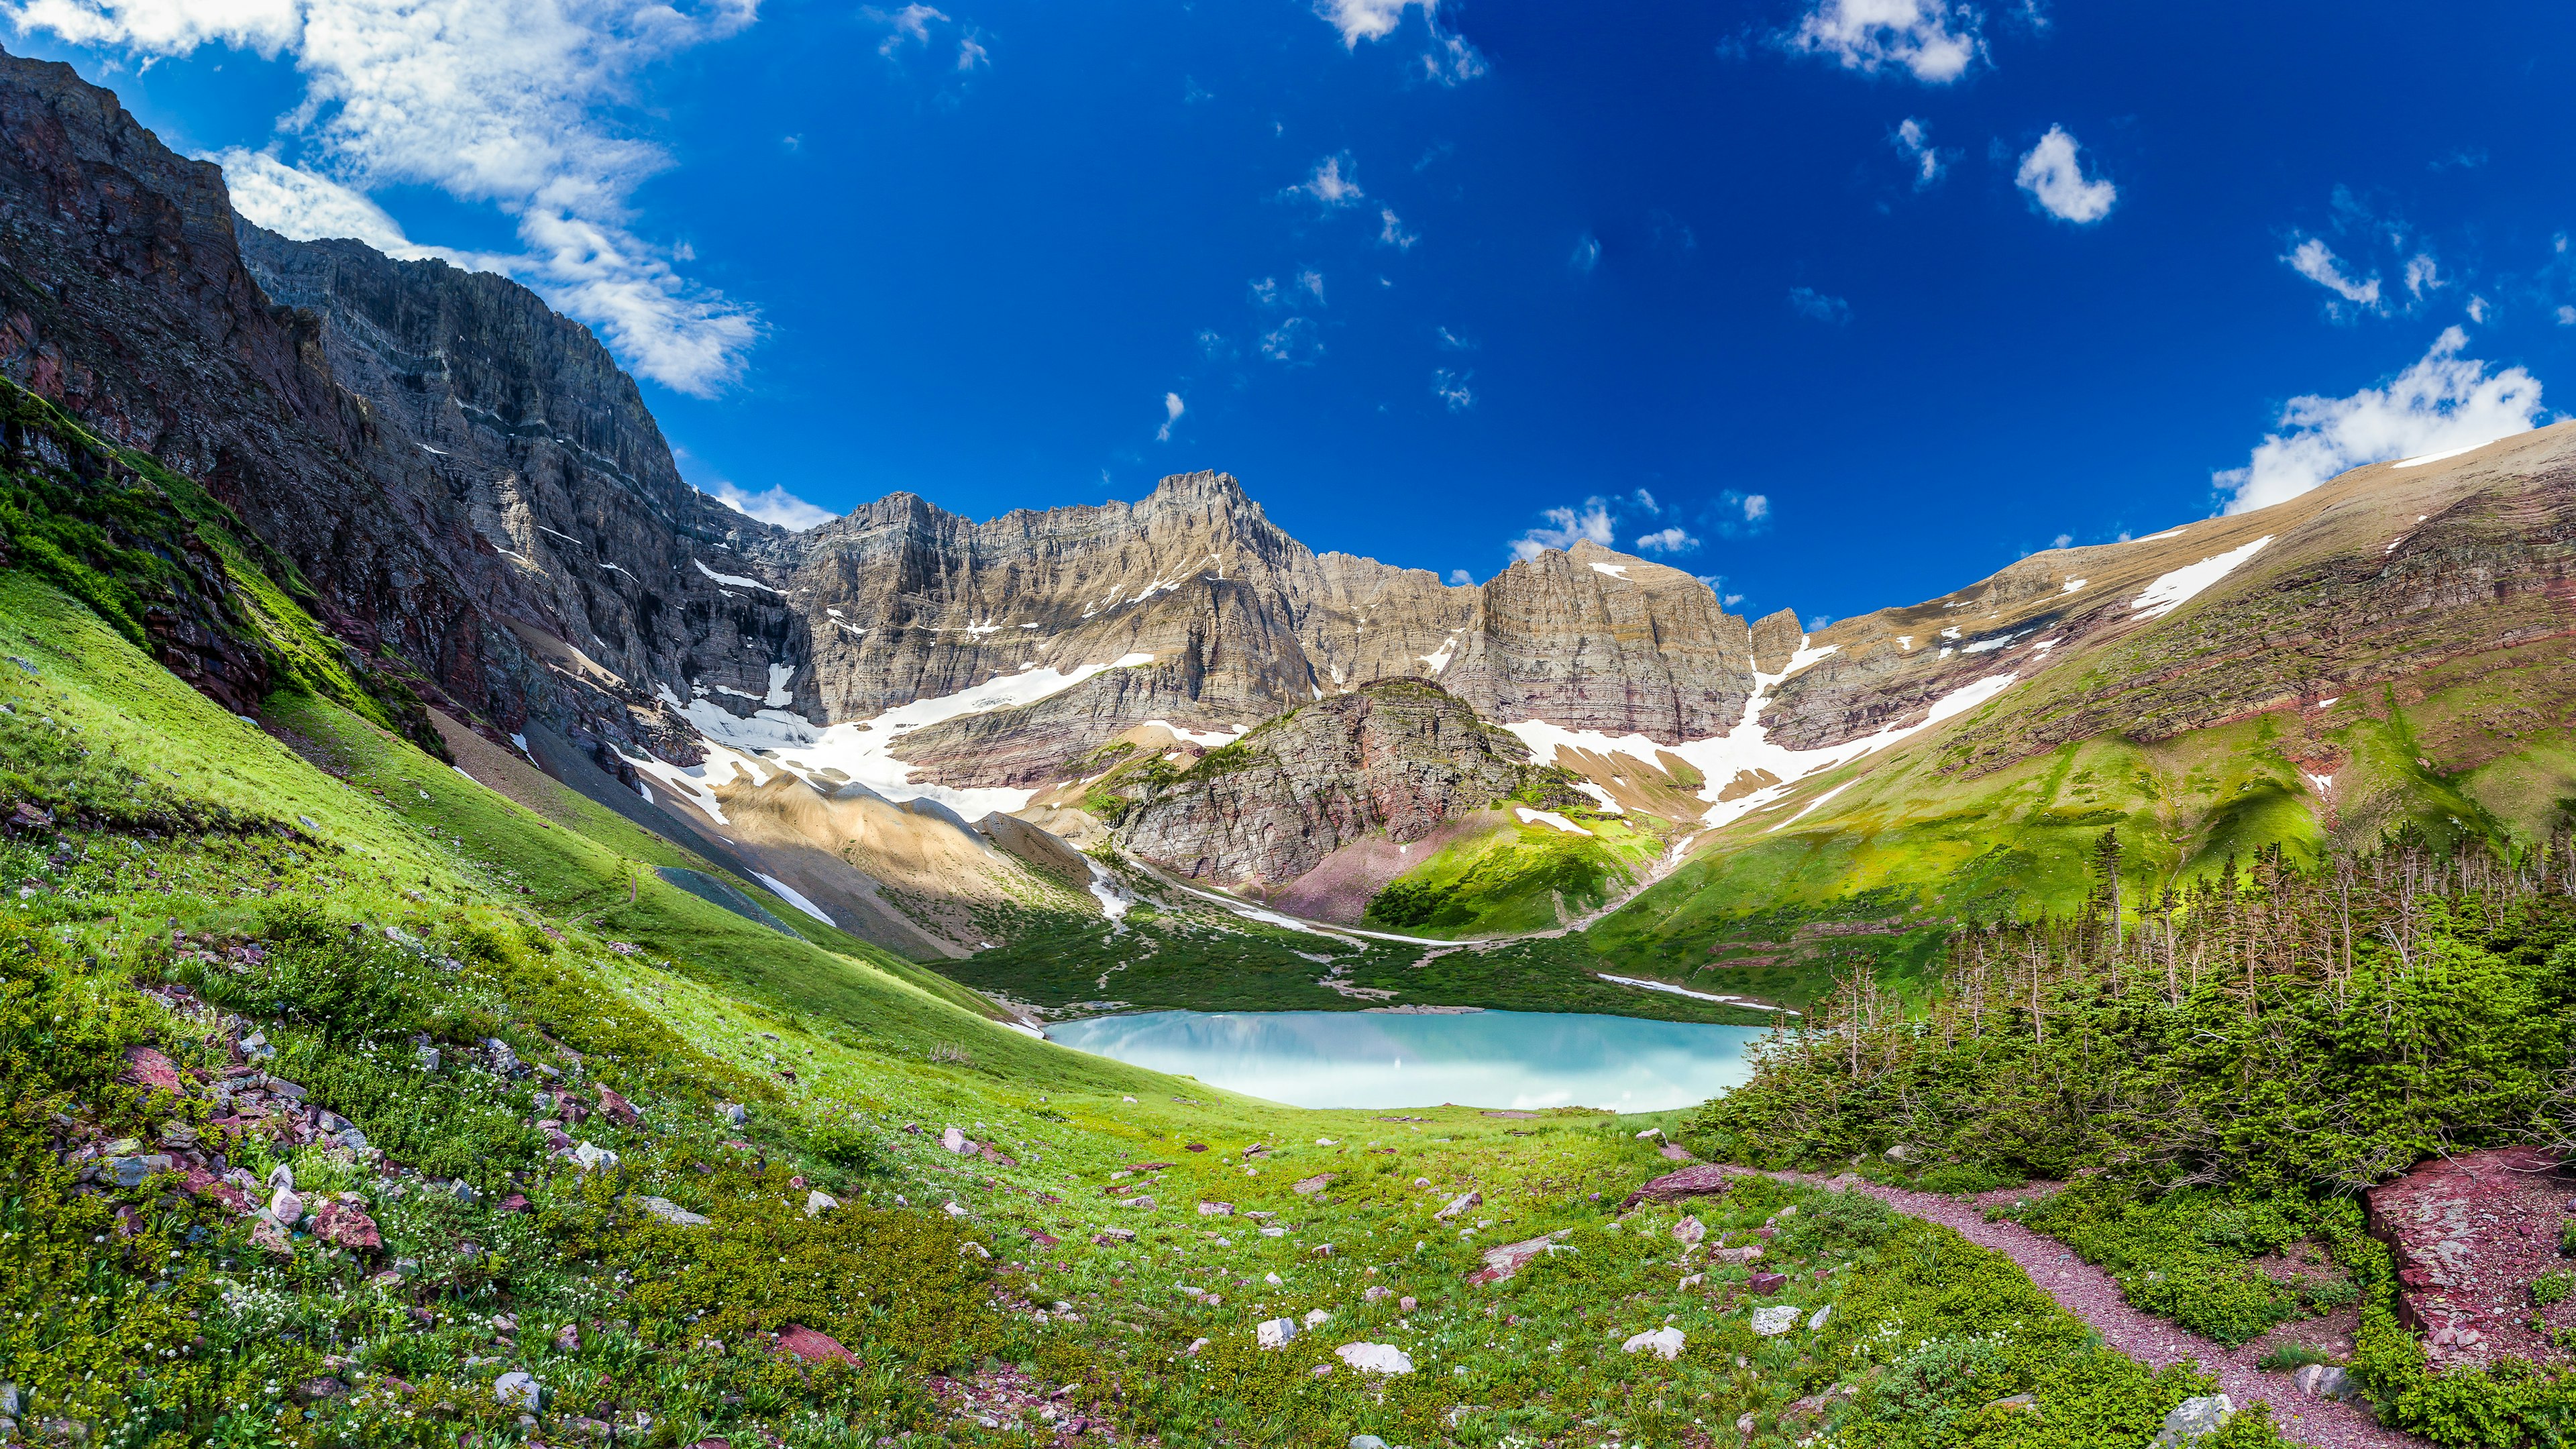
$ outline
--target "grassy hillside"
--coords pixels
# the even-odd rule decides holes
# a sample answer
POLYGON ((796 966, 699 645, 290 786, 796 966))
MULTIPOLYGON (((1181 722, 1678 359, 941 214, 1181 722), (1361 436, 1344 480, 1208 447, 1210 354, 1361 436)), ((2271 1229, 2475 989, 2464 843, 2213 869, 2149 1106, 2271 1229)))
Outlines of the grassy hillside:
POLYGON ((1824 1408, 1884 1444, 2033 1442, 2023 1421, 1977 1417, 1976 1403, 2014 1389, 2133 1444, 2193 1385, 2106 1353, 1999 1259, 1835 1195, 1753 1185, 1696 1209, 1720 1233, 1795 1223, 1773 1246, 1803 1312, 1835 1304, 1827 1330, 1755 1339, 1741 1267, 1675 1270, 1674 1208, 1616 1218, 1623 1193, 1667 1165, 1627 1120, 1576 1111, 1514 1120, 1453 1108, 1386 1114, 1293 1112, 1056 1049, 992 1021, 943 984, 853 941, 786 936, 660 882, 671 849, 609 817, 527 810, 321 697, 276 694, 257 728, 188 690, 69 597, 20 573, 0 576, 0 809, 15 812, 0 862, 17 893, 0 919, 0 1057, 13 1088, 0 1138, 13 1186, 0 1222, 0 1378, 19 1387, 28 1432, 138 1445, 512 1442, 597 1437, 680 1445, 714 1433, 803 1445, 1047 1441, 1081 1427, 1170 1443, 1329 1443, 1362 1431, 1417 1445, 1593 1435, 1688 1439, 1752 1417, 1754 1444, 1785 1444, 1814 1426, 1796 1401, 1843 1382, 1869 1386, 1824 1408), (1566 1249, 1494 1288, 1463 1282, 1489 1244, 1555 1231, 1566 1249), (1416 1372, 1366 1382, 1331 1351, 1351 1341, 1398 1345, 1416 1372), (318 1214, 254 1240, 278 1169, 318 1214), (1288 1351, 1254 1346, 1256 1319, 1328 1314, 1288 1351), (1971 1338, 1997 1357, 1964 1389, 1937 1368, 1971 1338), (847 1344, 857 1362, 792 1357, 802 1328, 847 1344), (1671 1360, 1621 1345, 1669 1324, 1687 1345, 1671 1360), (952 1124, 990 1152, 950 1153, 938 1138, 952 1124), (1472 1188, 1483 1200, 1444 1222, 1432 1210, 1472 1188))

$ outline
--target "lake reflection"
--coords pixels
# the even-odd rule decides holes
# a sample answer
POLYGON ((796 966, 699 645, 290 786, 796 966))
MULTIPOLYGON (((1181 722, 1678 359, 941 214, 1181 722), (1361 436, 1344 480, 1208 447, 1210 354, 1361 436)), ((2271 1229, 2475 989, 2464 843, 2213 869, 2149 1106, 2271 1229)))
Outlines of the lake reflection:
POLYGON ((1492 1011, 1458 1014, 1395 1014, 1347 1012, 1211 1013, 1167 1010, 1058 1024, 1045 1034, 1060 1044, 1268 1100, 1315 1108, 1398 1108, 1444 1104, 1532 1110, 1573 1105, 1637 1113, 1695 1104, 1746 1080, 1745 1048, 1764 1033, 1758 1028, 1645 1020, 1613 1016, 1492 1011))

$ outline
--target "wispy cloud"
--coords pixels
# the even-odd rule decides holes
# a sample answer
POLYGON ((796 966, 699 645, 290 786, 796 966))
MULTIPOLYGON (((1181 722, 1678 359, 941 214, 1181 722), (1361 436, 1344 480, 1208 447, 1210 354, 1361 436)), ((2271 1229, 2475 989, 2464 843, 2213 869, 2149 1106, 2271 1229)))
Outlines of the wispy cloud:
POLYGON ((1480 345, 1476 340, 1453 331, 1444 325, 1434 329, 1435 340, 1442 350, 1459 352, 1476 351, 1480 345))
POLYGON ((1380 211, 1382 226, 1379 240, 1382 245, 1392 246, 1400 250, 1408 250, 1420 239, 1419 233, 1406 229, 1397 213, 1390 207, 1381 206, 1380 211))
POLYGON ((1908 161, 1917 191, 1931 187, 1940 180, 1956 153, 1946 152, 1930 142, 1928 122, 1915 118, 1905 118, 1890 134, 1890 142, 1908 161))
POLYGON ((1265 358, 1290 366, 1308 366, 1319 360, 1324 351, 1320 327, 1308 317, 1294 316, 1285 319, 1275 328, 1263 335, 1259 350, 1265 358))
POLYGON ((1616 520, 1605 499, 1592 496, 1576 507, 1549 508, 1542 512, 1549 524, 1533 528, 1507 546, 1515 560, 1530 560, 1551 549, 1565 550, 1583 539, 1607 548, 1615 542, 1616 520))
POLYGON ((1588 275, 1596 269, 1601 259, 1603 247, 1599 239, 1587 231, 1579 237, 1569 259, 1569 266, 1578 273, 1588 275))
POLYGON ((2464 449, 2534 428, 2541 409, 2541 381, 2520 366, 2490 372, 2485 361, 2460 356, 2469 339, 2459 327, 2446 328, 2423 357, 2380 387, 2366 387, 2346 397, 2303 396, 2291 399, 2278 418, 2281 431, 2268 434, 2244 467, 2214 473, 2213 482, 2227 496, 2226 513, 2246 512, 2294 497, 2355 466, 2464 449))
POLYGON ((1803 286, 1791 289, 1788 295, 1789 306, 1801 316, 1830 325, 1838 326, 1847 324, 1851 317, 1851 309, 1846 299, 1803 286))
POLYGON ((2051 216, 2079 225, 2095 224, 2107 216, 2117 199, 2116 186, 2106 178, 2086 178, 2083 172, 2078 141, 2060 125, 2053 125, 2021 159, 2015 180, 2018 187, 2031 195, 2036 205, 2051 216))
POLYGON ((1700 547, 1700 540, 1690 535, 1680 526, 1669 526, 1664 529, 1637 537, 1633 546, 1652 552, 1667 553, 1685 553, 1700 547))
POLYGON ((378 0, 265 0, 191 5, 162 0, 29 0, 0 8, 19 27, 151 62, 216 45, 293 58, 305 92, 280 125, 302 145, 298 159, 238 147, 222 154, 243 160, 244 215, 261 224, 309 238, 308 224, 346 233, 362 218, 317 182, 360 197, 379 187, 420 184, 513 218, 524 250, 476 259, 525 281, 566 312, 598 329, 625 363, 643 376, 687 392, 712 394, 737 377, 761 329, 752 311, 678 274, 676 249, 654 246, 635 230, 630 198, 643 181, 670 163, 661 147, 629 133, 617 117, 635 114, 634 81, 654 61, 735 34, 755 20, 757 0, 706 0, 682 7, 589 0, 445 0, 432 15, 378 0))
POLYGON ((1420 9, 1428 31, 1428 46, 1417 61, 1426 78, 1448 85, 1461 84, 1483 74, 1488 66, 1479 52, 1441 23, 1438 0, 1316 0, 1315 11, 1339 32, 1347 48, 1355 50, 1362 41, 1382 41, 1397 33, 1408 10, 1420 9))
POLYGON ((2351 316, 2351 309, 2374 311, 2381 309, 2382 282, 2378 276, 2358 277, 2349 274, 2343 261, 2322 238, 2308 236, 2280 259, 2299 274, 2336 294, 2350 309, 2331 304, 2338 316, 2351 316))
POLYGON ((794 531, 804 531, 835 519, 838 515, 789 493, 783 486, 776 485, 758 492, 749 492, 728 481, 716 480, 712 486, 701 487, 701 491, 748 517, 794 531))
POLYGON ((1166 392, 1163 401, 1166 415, 1155 436, 1157 442, 1168 442, 1174 426, 1187 410, 1184 401, 1177 392, 1166 392))
POLYGON ((1874 74, 1887 70, 1900 71, 1926 84, 1946 84, 1960 79, 1986 55, 1979 11, 1943 0, 1820 0, 1778 41, 1790 50, 1829 58, 1845 69, 1874 74))
POLYGON ((1455 413, 1469 410, 1475 405, 1476 397, 1470 386, 1472 372, 1455 372, 1441 368, 1432 374, 1431 391, 1443 401, 1448 411, 1455 413))
POLYGON ((1452 585, 1472 586, 1475 582, 1470 571, 1464 568, 1454 568, 1449 575, 1448 582, 1452 585))
POLYGON ((1328 211, 1355 206, 1365 198, 1365 193, 1357 182, 1355 162, 1346 152, 1326 157, 1317 163, 1306 180, 1283 190, 1282 196, 1303 196, 1328 211))
POLYGON ((878 47, 878 55, 892 58, 908 43, 926 48, 930 38, 929 26, 933 22, 946 22, 950 17, 933 7, 918 3, 910 3, 893 12, 864 6, 858 12, 864 20, 886 29, 888 34, 878 47))

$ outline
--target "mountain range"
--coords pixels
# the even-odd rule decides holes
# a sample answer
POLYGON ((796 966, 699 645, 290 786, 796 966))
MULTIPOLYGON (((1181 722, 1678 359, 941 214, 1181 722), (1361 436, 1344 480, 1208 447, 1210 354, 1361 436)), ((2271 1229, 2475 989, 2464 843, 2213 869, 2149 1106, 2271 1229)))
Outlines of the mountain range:
POLYGON ((325 637, 290 636, 248 572, 205 567, 138 606, 138 627, 173 672, 246 717, 277 687, 335 690, 493 789, 535 800, 547 776, 697 855, 726 892, 827 921, 1036 1012, 1241 999, 1324 1005, 1582 1001, 1588 1009, 1742 1015, 1804 1004, 1853 963, 1902 976, 1954 922, 2068 909, 2099 888, 2105 858, 2135 901, 2276 848, 2304 861, 2406 828, 2511 846, 2549 840, 2576 801, 2576 759, 2558 741, 2576 692, 2568 645, 2576 429, 2562 423, 2454 455, 2366 466, 2276 507, 2029 557, 1945 596, 1805 630, 1793 611, 1739 618, 1690 573, 1586 542, 1516 562, 1481 586, 1304 545, 1225 472, 1175 474, 1144 498, 968 519, 901 492, 799 533, 751 519, 689 487, 636 387, 593 336, 508 278, 265 231, 232 212, 218 167, 178 155, 68 66, 0 57, 0 375, 84 430, 148 458, 228 512, 325 637), (1243 979, 1208 984, 1230 952, 1243 979))

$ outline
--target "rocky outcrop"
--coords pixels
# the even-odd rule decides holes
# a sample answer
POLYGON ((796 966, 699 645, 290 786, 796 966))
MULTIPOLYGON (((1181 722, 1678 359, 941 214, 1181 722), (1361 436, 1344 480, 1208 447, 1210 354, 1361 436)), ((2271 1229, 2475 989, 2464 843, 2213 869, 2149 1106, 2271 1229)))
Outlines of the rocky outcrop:
POLYGON ((2554 1155, 2519 1147, 2473 1151, 2427 1162, 2366 1192, 2368 1230, 2392 1250, 2398 1275, 2401 1318, 2421 1333, 2428 1359, 2437 1368, 2455 1363, 2482 1364, 2510 1355, 2544 1362, 2558 1357, 2550 1333, 2576 1323, 2576 1299, 2535 1305, 2532 1283, 2545 1274, 2566 1271, 2560 1251, 2561 1228, 2576 1179, 2565 1175, 2554 1155))
POLYGON ((1117 813, 1116 835, 1126 849, 1179 873, 1229 883, 1273 883, 1301 876, 1341 845, 1379 831, 1398 843, 1421 840, 1445 820, 1483 809, 1531 784, 1538 772, 1518 739, 1483 724, 1465 702, 1426 682, 1385 681, 1293 710, 1175 774, 1154 764, 1116 784, 1127 805, 1117 813))

